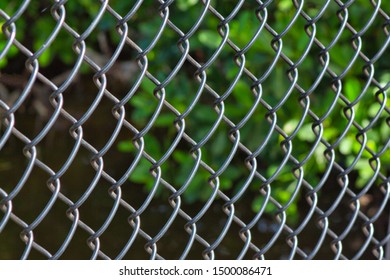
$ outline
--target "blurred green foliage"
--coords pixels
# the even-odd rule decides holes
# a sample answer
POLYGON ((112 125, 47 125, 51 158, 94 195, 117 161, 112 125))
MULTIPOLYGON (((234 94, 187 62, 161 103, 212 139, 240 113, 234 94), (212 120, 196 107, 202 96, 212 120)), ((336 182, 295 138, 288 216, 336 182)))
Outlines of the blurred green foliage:
MULTIPOLYGON (((294 166, 290 161, 283 169, 277 170, 286 154, 279 145, 286 139, 274 130, 268 144, 258 157, 258 172, 267 179, 279 173, 272 185, 272 195, 283 205, 291 203, 286 212, 297 215, 297 198, 292 198, 292 194, 297 187, 297 179, 291 170, 294 166)), ((16 22, 17 30, 16 39, 35 52, 44 44, 56 25, 50 10, 51 0, 41 1, 32 1, 24 14, 16 22)), ((329 45, 336 36, 342 25, 342 17, 348 16, 348 22, 358 32, 365 27, 374 11, 370 1, 357 1, 348 8, 348 15, 337 11, 341 8, 332 1, 316 26, 316 38, 325 46, 329 45)), ((386 116, 375 96, 379 89, 370 84, 359 102, 354 106, 355 122, 363 128, 380 112, 377 124, 367 132, 367 147, 375 153, 380 151, 389 138, 389 127, 385 120, 386 116)), ((149 63, 148 72, 160 81, 166 79, 178 62, 182 54, 177 45, 180 37, 172 28, 166 27, 156 45, 147 55, 149 63)), ((147 48, 153 41, 162 23, 158 1, 145 1, 128 23, 130 38, 143 49, 147 48)), ((223 40, 217 29, 221 19, 209 12, 189 41, 191 55, 201 64, 206 62, 218 48, 223 40)), ((264 12, 257 13, 258 4, 254 1, 245 1, 242 8, 229 23, 228 39, 239 48, 244 48, 258 31, 264 12)), ((200 85, 198 80, 194 77, 195 67, 186 62, 179 73, 166 87, 166 100, 182 113, 190 106, 200 85)), ((186 133, 199 143, 209 132, 219 116, 212 105, 216 98, 206 89, 186 120, 186 133)), ((170 146, 178 132, 172 124, 177 116, 165 108, 160 113, 150 133, 145 134, 145 151, 156 159, 161 158, 170 146)), ((234 59, 235 51, 226 44, 214 63, 206 70, 208 86, 220 95, 227 90, 239 71, 239 65, 234 59)), ((150 120, 158 105, 158 100, 152 95, 157 85, 145 77, 136 94, 129 101, 131 123, 141 131, 150 120)), ((226 117, 237 125, 252 108, 256 98, 252 91, 252 81, 244 74, 224 103, 226 117)), ((276 54, 271 44, 273 36, 264 28, 253 45, 245 54, 245 67, 259 79, 272 64, 276 54)), ((233 142, 229 137, 230 126, 223 122, 202 150, 202 160, 216 171, 221 167, 233 146, 233 142)), ((262 84, 262 100, 273 107, 277 105, 286 95, 292 83, 286 72, 289 66, 280 58, 275 68, 262 84)), ((271 125, 266 116, 268 110, 260 103, 254 111, 252 117, 240 130, 240 141, 252 151, 256 150, 265 139, 271 125)), ((309 32, 314 32, 303 17, 299 17, 291 28, 283 37, 282 51, 293 62, 298 61, 305 52, 310 42, 309 32)), ((54 64, 72 65, 77 57, 72 47, 76 40, 62 29, 56 40, 39 57, 40 67, 45 68, 54 64)), ((101 6, 98 0, 66 1, 65 23, 81 34, 88 28, 101 6)), ((164 178, 178 188, 185 183, 196 161, 185 148, 179 145, 168 162, 162 166, 164 178)), ((195 25, 204 7, 199 0, 177 0, 170 7, 170 20, 185 33, 195 25)), ((295 89, 277 112, 277 124, 288 136, 293 133, 304 113, 304 108, 300 102, 300 93, 295 89)), ((336 44, 330 50, 330 69, 337 74, 342 73, 356 53, 351 41, 352 33, 345 29, 336 44)), ((234 195, 243 185, 250 172, 243 163, 246 155, 242 154, 233 158, 231 166, 220 177, 220 188, 234 195)), ((337 98, 329 74, 325 76, 310 97, 310 109, 319 117, 324 116, 337 98)), ((363 71, 364 61, 359 57, 343 79, 342 96, 351 102, 358 98, 368 80, 363 71)), ((282 32, 295 16, 296 9, 292 1, 272 1, 268 8, 267 23, 278 33, 282 32)), ((113 50, 120 39, 115 18, 106 11, 95 30, 86 39, 87 47, 99 51, 99 34, 105 34, 109 44, 113 50)), ((318 54, 322 50, 314 45, 298 68, 298 83, 305 91, 311 87, 322 69, 318 54)), ((314 119, 307 115, 299 131, 292 140, 292 155, 298 160, 303 160, 315 143, 316 136, 313 130, 314 119)), ((331 114, 324 121, 323 139, 332 144, 346 128, 348 121, 343 110, 347 105, 339 97, 331 114)), ((362 36, 362 52, 371 59, 385 43, 386 37, 383 31, 384 18, 378 15, 369 28, 362 36)), ((335 147, 337 162, 346 168, 353 163, 361 148, 356 138, 359 132, 352 126, 339 144, 335 147)), ((314 187, 318 183, 329 162, 324 156, 325 146, 320 143, 314 150, 313 155, 303 167, 305 180, 314 187)), ((211 174, 200 168, 183 196, 189 203, 207 199, 211 193, 203 190, 211 174)), ((352 174, 357 178, 355 183, 357 188, 365 186, 374 173, 369 164, 371 154, 364 150, 352 174)), ((150 190, 154 184, 149 172, 152 163, 143 158, 129 178, 135 184, 145 185, 150 190)), ((375 78, 384 86, 390 81, 388 50, 375 65, 375 78)), ((211 1, 212 6, 225 18, 233 11, 238 1, 211 1)), ((108 3, 121 16, 125 16, 134 4, 127 1, 113 0, 108 3)), ((317 15, 322 7, 319 1, 305 1, 303 9, 311 18, 317 15)), ((0 8, 9 14, 14 14, 22 1, 1 1, 0 8)), ((134 153, 138 150, 129 139, 118 144, 118 149, 125 153, 134 153)), ((7 55, 0 63, 2 69, 9 67, 8 61, 18 56, 18 50, 13 46, 7 55)), ((255 195, 252 204, 253 211, 257 211, 263 204, 265 198, 261 195, 255 195)), ((380 157, 383 172, 388 172, 390 159, 388 151, 380 157)), ((257 193, 262 182, 253 182, 249 187, 257 193)), ((390 1, 382 1, 382 9, 390 13, 390 1)), ((134 59, 134 54, 127 52, 123 59, 134 59)), ((0 49, 4 48, 6 42, 1 34, 0 49)), ((275 210, 270 203, 265 210, 271 212, 275 210)), ((89 67, 84 67, 82 71, 88 72, 89 67)))

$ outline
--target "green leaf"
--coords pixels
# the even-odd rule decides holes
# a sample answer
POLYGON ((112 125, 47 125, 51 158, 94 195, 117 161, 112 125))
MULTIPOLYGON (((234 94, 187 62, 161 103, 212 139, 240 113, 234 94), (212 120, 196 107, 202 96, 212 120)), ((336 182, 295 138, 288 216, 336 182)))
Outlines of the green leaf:
POLYGON ((195 161, 192 159, 190 155, 180 151, 179 155, 175 152, 173 156, 177 162, 178 170, 176 168, 172 171, 174 172, 173 178, 174 182, 176 185, 181 187, 190 175, 190 173, 195 165, 195 161))
POLYGON ((166 113, 161 113, 158 117, 154 125, 157 127, 168 127, 173 125, 174 117, 173 118, 172 114, 166 113))
MULTIPOLYGON (((38 60, 41 67, 45 67, 49 65, 53 57, 52 47, 48 46, 44 51, 39 57, 38 60)), ((45 42, 41 39, 39 39, 34 42, 34 50, 37 51, 42 47, 45 42)))
POLYGON ((371 139, 367 141, 367 147, 371 149, 372 151, 376 152, 377 150, 377 142, 371 139))
POLYGON ((150 93, 153 93, 154 89, 156 86, 152 81, 146 78, 144 79, 143 80, 141 84, 140 87, 143 91, 150 93))
POLYGON ((387 72, 381 76, 380 79, 380 83, 381 87, 385 87, 390 81, 390 73, 387 72))
POLYGON ((361 160, 359 161, 358 161, 355 167, 358 171, 359 176, 358 177, 356 183, 357 186, 361 188, 362 187, 371 179, 374 174, 374 172, 370 166, 367 160, 361 160))
POLYGON ((266 172, 267 176, 267 177, 271 177, 276 171, 278 169, 278 165, 272 164, 274 165, 271 165, 268 167, 266 172))
POLYGON ((204 31, 200 31, 198 35, 198 38, 201 43, 206 46, 214 49, 218 47, 220 44, 222 40, 222 39, 218 33, 214 31, 208 30, 202 30, 204 31))
POLYGON ((377 103, 375 103, 371 105, 368 109, 368 116, 372 117, 371 118, 375 117, 378 113, 380 109, 381 105, 377 103))
POLYGON ((198 0, 176 0, 178 8, 183 11, 186 11, 187 10, 198 3, 198 0))
POLYGON ((214 155, 216 155, 216 156, 224 154, 224 152, 226 152, 227 145, 230 143, 225 133, 223 133, 219 131, 219 133, 215 136, 214 140, 215 139, 211 146, 210 152, 214 155))
MULTIPOLYGON (((252 202, 251 207, 253 211, 254 212, 256 213, 260 211, 260 210, 263 206, 265 202, 265 200, 264 196, 260 195, 259 194, 252 202)), ((265 207, 265 213, 272 213, 274 210, 275 212, 275 206, 271 203, 267 203, 267 204, 265 207)))
POLYGON ((154 135, 148 134, 144 135, 145 149, 153 158, 158 159, 162 156, 162 149, 161 145, 154 135))
POLYGON ((207 182, 209 176, 205 173, 198 173, 193 179, 188 187, 185 191, 183 196, 185 201, 188 203, 192 203, 200 201, 206 201, 209 197, 212 192, 212 188, 210 186, 207 182))
MULTIPOLYGON (((384 121, 383 120, 379 130, 380 135, 382 138, 383 139, 389 139, 390 137, 390 132, 389 125, 384 121)), ((386 153, 389 154, 390 154, 390 153, 386 153)))
POLYGON ((344 91, 347 98, 351 101, 355 100, 361 92, 361 86, 359 81, 355 78, 349 78, 351 79, 347 79, 344 86, 344 91))
POLYGON ((292 7, 293 9, 293 1, 287 0, 280 0, 278 4, 278 8, 282 11, 287 11, 291 9, 292 7))
POLYGON ((304 124, 300 129, 298 134, 298 138, 304 141, 312 142, 313 141, 317 138, 316 137, 312 129, 312 125, 310 124, 304 124))
POLYGON ((250 91, 250 87, 248 84, 241 80, 239 80, 235 87, 233 91, 236 96, 237 96, 238 105, 240 105, 246 109, 247 110, 249 110, 252 106, 254 102, 254 98, 252 92, 250 91))
POLYGON ((220 177, 219 180, 220 180, 220 184, 219 189, 222 191, 231 189, 232 185, 233 182, 230 180, 226 178, 220 177))
POLYGON ((135 149, 134 145, 133 144, 130 140, 124 140, 126 141, 122 141, 118 143, 117 147, 120 152, 128 153, 134 151, 135 149))
POLYGON ((134 170, 130 175, 129 179, 133 182, 141 184, 143 184, 149 181, 153 181, 151 179, 152 177, 150 173, 149 172, 151 165, 147 160, 143 159, 141 159, 138 164, 136 168, 134 170))
MULTIPOLYGON (((294 118, 286 122, 284 126, 283 125, 283 130, 286 134, 290 135, 296 128, 299 122, 299 120, 294 118)), ((302 138, 300 137, 299 137, 300 139, 302 138)))
POLYGON ((345 155, 349 155, 352 151, 353 147, 355 143, 354 144, 354 139, 350 137, 346 137, 340 142, 339 149, 341 153, 345 155))
POLYGON ((326 149, 325 146, 321 145, 319 145, 315 150, 314 155, 315 153, 315 159, 318 166, 318 169, 322 171, 323 170, 324 170, 327 163, 326 157, 325 157, 324 153, 326 149))
POLYGON ((338 129, 329 126, 325 128, 323 133, 323 137, 329 142, 335 138, 338 134, 338 129))
POLYGON ((5 56, 4 58, 0 60, 0 69, 5 67, 6 65, 7 67, 8 61, 6 57, 5 56))
POLYGON ((49 65, 52 60, 53 56, 50 48, 49 48, 45 50, 38 59, 41 67, 45 67, 49 65))
POLYGON ((294 225, 299 221, 299 216, 298 207, 297 203, 293 203, 286 209, 287 219, 289 224, 294 225))
POLYGON ((188 155, 190 154, 179 150, 176 150, 172 155, 172 156, 178 163, 182 163, 188 161, 190 155, 188 155))

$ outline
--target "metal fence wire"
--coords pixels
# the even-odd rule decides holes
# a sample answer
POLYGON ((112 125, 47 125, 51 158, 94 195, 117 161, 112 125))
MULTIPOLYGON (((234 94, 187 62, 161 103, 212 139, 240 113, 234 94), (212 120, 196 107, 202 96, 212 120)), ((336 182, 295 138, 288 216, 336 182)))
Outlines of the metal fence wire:
POLYGON ((390 259, 389 195, 390 153, 390 104, 388 99, 390 57, 389 53, 390 1, 307 1, 303 0, 263 1, 160 0, 141 1, 88 0, 82 1, 52 0, 39 1, 11 0, 0 3, 0 106, 1 118, 0 141, 0 259, 314 259, 390 259))

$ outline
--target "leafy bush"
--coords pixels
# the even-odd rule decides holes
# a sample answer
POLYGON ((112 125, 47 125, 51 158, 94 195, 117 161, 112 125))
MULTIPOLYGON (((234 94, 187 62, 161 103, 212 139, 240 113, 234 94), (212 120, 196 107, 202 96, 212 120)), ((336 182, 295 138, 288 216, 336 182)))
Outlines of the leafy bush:
MULTIPOLYGON (((364 128, 378 115, 379 119, 374 127, 367 131, 367 146, 374 154, 383 149, 389 138, 389 127, 385 112, 375 97, 381 99, 380 89, 373 83, 364 88, 368 78, 362 69, 367 63, 359 57, 342 80, 342 89, 339 97, 329 74, 325 75, 308 99, 302 99, 302 93, 314 85, 323 68, 319 54, 322 50, 314 43, 306 54, 311 43, 309 34, 316 31, 316 38, 327 47, 336 36, 342 25, 342 17, 346 16, 333 1, 316 24, 315 31, 301 15, 283 37, 282 53, 295 63, 304 58, 298 67, 297 87, 290 88, 294 81, 290 67, 281 57, 259 88, 254 85, 253 77, 260 79, 273 64, 278 45, 273 44, 274 35, 264 27, 255 41, 245 53, 245 61, 235 56, 238 52, 232 46, 243 49, 256 35, 266 15, 255 1, 246 1, 229 23, 229 30, 225 30, 217 16, 208 12, 194 34, 189 38, 190 48, 189 54, 201 64, 206 63, 218 49, 223 40, 223 32, 228 32, 229 43, 224 46, 214 63, 206 69, 208 88, 198 97, 197 92, 201 83, 194 64, 186 61, 179 72, 165 87, 166 101, 175 108, 177 113, 164 106, 149 133, 145 135, 145 151, 155 159, 160 159, 170 148, 179 130, 173 125, 176 118, 191 107, 194 99, 200 98, 186 118, 186 132, 197 144, 210 134, 219 116, 215 105, 216 93, 220 96, 229 91, 232 83, 236 84, 224 101, 224 116, 231 121, 222 120, 210 139, 202 148, 202 161, 215 171, 222 167, 234 146, 236 134, 231 133, 232 127, 244 120, 250 111, 251 116, 240 129, 240 142, 253 152, 265 141, 272 125, 271 107, 283 106, 276 110, 277 124, 283 133, 273 130, 265 147, 256 158, 258 162, 257 170, 263 180, 255 179, 250 185, 255 194, 252 205, 254 211, 258 211, 264 202, 264 196, 257 193, 264 181, 277 175, 272 183, 272 196, 283 205, 290 204, 287 210, 293 217, 297 217, 297 202, 299 198, 291 195, 298 189, 299 174, 292 171, 296 166, 293 161, 288 161, 284 168, 278 169, 289 152, 284 144, 289 135, 296 134, 291 139, 292 147, 291 154, 297 161, 308 160, 302 168, 306 182, 314 186, 318 184, 329 163, 324 154, 327 146, 316 142, 319 127, 314 118, 305 111, 305 102, 310 101, 310 110, 320 118, 324 116, 335 106, 322 123, 322 138, 333 145, 345 130, 345 136, 335 147, 337 162, 347 168, 353 164, 356 158, 361 156, 351 174, 357 178, 356 187, 363 188, 375 173, 369 162, 374 157, 366 149, 360 154, 361 146, 359 132, 354 125, 348 130, 348 107, 355 100, 361 99, 353 107, 355 124, 364 128), (244 73, 239 80, 234 80, 240 73, 241 63, 245 63, 245 67, 254 77, 244 73)), ((181 36, 167 25, 155 47, 148 52, 148 73, 156 79, 144 78, 137 92, 129 101, 132 124, 140 131, 147 126, 158 106, 156 86, 170 76, 184 52, 177 45, 181 36)), ((35 52, 44 44, 57 23, 50 11, 51 1, 33 1, 16 23, 17 29, 16 39, 35 52)), ((158 16, 159 1, 145 1, 129 22, 129 36, 140 48, 145 49, 153 43, 162 23, 162 15, 158 16)), ((164 179, 178 189, 186 182, 196 161, 190 153, 188 145, 181 143, 169 159, 162 166, 164 179)), ((45 68, 55 64, 72 65, 76 58, 74 48, 75 39, 62 29, 56 39, 39 57, 40 67, 45 68)), ((88 27, 102 6, 97 0, 66 1, 66 23, 81 35, 88 27)), ((219 188, 232 195, 237 194, 246 183, 250 170, 244 163, 248 154, 239 149, 231 164, 219 177, 219 188)), ((199 0, 177 0, 170 7, 170 21, 186 34, 197 22, 204 7, 199 0)), ((113 51, 120 40, 116 19, 106 11, 95 30, 86 39, 87 47, 102 53, 101 35, 106 39, 107 47, 113 51)), ((329 68, 338 76, 346 69, 356 53, 351 40, 353 34, 345 28, 335 45, 329 50, 330 60, 329 68)), ((293 19, 296 12, 293 1, 272 1, 268 7, 267 24, 278 33, 283 32, 293 19)), ((362 52, 372 58, 386 42, 382 26, 385 20, 378 15, 370 28, 362 36, 362 52)), ((210 184, 210 171, 204 166, 200 168, 183 195, 188 202, 205 201, 211 194, 211 190, 205 191, 204 185, 210 184)), ((358 31, 364 29, 374 9, 369 1, 358 1, 349 8, 348 23, 358 31)), ((149 171, 152 165, 148 160, 142 159, 128 180, 145 186, 149 190, 154 186, 149 171)), ((389 51, 375 64, 375 79, 380 82, 382 87, 387 87, 390 79, 388 72, 389 51)), ((211 1, 213 7, 225 18, 232 13, 238 1, 211 1)), ((133 6, 126 1, 112 0, 109 5, 123 17, 133 6)), ((19 54, 18 48, 12 47, 0 64, 1 69, 6 69, 19 54)), ((322 8, 317 1, 305 1, 304 11, 313 18, 322 8)), ((3 1, 0 6, 5 12, 12 15, 23 1, 3 1)), ((117 148, 124 153, 134 153, 138 150, 131 139, 120 143, 117 148)), ((383 172, 388 172, 390 160, 389 152, 380 156, 383 172)), ((121 59, 134 59, 134 49, 122 55, 121 59)), ((382 9, 390 12, 390 2, 382 1, 382 9)), ((2 34, 0 49, 4 48, 6 42, 2 34)), ((82 71, 87 72, 92 70, 84 65, 82 71)), ((275 211, 270 204, 265 211, 275 211)))

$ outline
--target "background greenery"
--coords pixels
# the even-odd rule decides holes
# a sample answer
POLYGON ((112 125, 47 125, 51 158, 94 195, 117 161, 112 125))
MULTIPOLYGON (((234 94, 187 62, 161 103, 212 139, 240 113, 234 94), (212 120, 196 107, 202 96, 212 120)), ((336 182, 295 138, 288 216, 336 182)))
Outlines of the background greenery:
MULTIPOLYGON (((297 179, 292 172, 293 164, 289 161, 282 170, 277 170, 286 154, 280 145, 286 138, 273 131, 268 144, 258 157, 258 171, 265 178, 270 178, 280 171, 272 185, 272 195, 283 205, 291 203, 287 210, 293 222, 298 219, 297 204, 300 198, 291 195, 297 187, 297 179)), ((17 31, 16 38, 31 50, 38 51, 46 41, 56 24, 50 12, 51 1, 32 1, 22 17, 16 21, 17 31)), ((174 68, 182 54, 177 45, 180 36, 167 26, 156 46, 147 55, 149 62, 148 72, 160 81, 164 81, 174 68)), ((150 45, 163 21, 158 15, 159 1, 144 1, 141 7, 129 21, 129 37, 144 50, 150 45)), ((74 64, 77 57, 73 48, 74 38, 62 29, 52 44, 39 57, 41 70, 55 76, 74 64)), ((221 19, 208 12, 195 34, 190 39, 190 55, 200 63, 205 63, 217 49, 223 39, 217 30, 221 19)), ((179 73, 166 87, 166 100, 182 113, 189 107, 200 84, 194 76, 196 68, 186 61, 179 73)), ((161 158, 170 146, 177 133, 173 123, 176 117, 171 111, 165 108, 161 112, 150 133, 145 134, 145 151, 156 159, 161 158)), ((258 4, 254 1, 245 1, 242 8, 229 23, 229 39, 241 49, 249 43, 261 24, 256 11, 258 4)), ((220 95, 227 90, 239 71, 239 67, 234 59, 235 51, 226 45, 214 63, 206 70, 208 86, 220 95)), ((197 104, 186 119, 186 133, 198 142, 208 134, 217 118, 213 105, 215 99, 209 91, 205 91, 197 104)), ((158 101, 152 94, 157 85, 149 79, 144 79, 138 91, 129 101, 130 122, 140 130, 146 126, 156 109, 158 101)), ((239 123, 256 102, 251 89, 253 82, 244 74, 224 103, 226 116, 235 124, 239 123)), ((271 42, 273 37, 265 28, 246 54, 245 67, 259 79, 272 64, 275 55, 271 42)), ((85 39, 89 49, 106 56, 113 52, 120 40, 114 16, 106 12, 95 30, 85 39)), ((230 126, 223 122, 203 149, 202 160, 215 170, 219 169, 229 154, 233 144, 229 136, 230 126)), ((263 100, 271 106, 276 106, 286 95, 291 84, 287 71, 289 66, 280 58, 275 68, 262 84, 263 100)), ((256 150, 265 138, 270 127, 265 106, 259 104, 251 118, 240 130, 241 142, 252 151, 256 150)), ((186 146, 179 146, 168 161, 162 165, 164 178, 178 189, 186 181, 194 164, 186 146)), ((88 0, 66 2, 66 23, 80 34, 90 25, 101 6, 100 1, 88 0)), ((283 38, 283 52, 294 63, 304 54, 310 40, 305 28, 307 21, 300 16, 283 38)), ((204 6, 197 0, 177 0, 170 7, 170 20, 185 33, 195 24, 204 6)), ((304 112, 299 92, 295 89, 277 112, 277 124, 288 135, 295 131, 304 112)), ((250 170, 243 164, 246 154, 239 153, 228 168, 220 177, 220 189, 231 195, 235 195, 244 184, 250 170)), ((333 1, 316 25, 317 39, 325 46, 329 45, 342 25, 340 17, 345 15, 333 1)), ((351 31, 344 30, 335 46, 330 49, 330 69, 340 75, 348 65, 356 52, 352 46, 351 31)), ((363 71, 364 61, 359 57, 343 79, 342 95, 351 102, 359 98, 367 79, 363 71)), ((371 83, 361 99, 354 107, 356 123, 364 128, 378 113, 380 106, 375 97, 379 89, 371 83)), ((282 32, 292 20, 296 12, 293 1, 274 1, 269 5, 267 23, 278 33, 282 32)), ((342 99, 338 99, 333 111, 325 120, 323 138, 332 145, 346 128, 348 121, 343 110, 347 105, 342 99)), ((335 97, 330 75, 326 75, 310 97, 310 109, 320 117, 328 111, 335 97)), ((362 37, 362 52, 371 59, 385 43, 386 36, 383 30, 384 18, 378 15, 362 37)), ((337 162, 346 168, 353 163, 361 148, 360 144, 356 139, 359 131, 353 126, 335 148, 337 162)), ((304 89, 309 89, 322 69, 319 59, 320 50, 315 44, 299 68, 298 84, 304 89)), ((308 116, 292 141, 293 147, 292 155, 299 160, 303 160, 315 142, 313 127, 314 120, 308 116)), ((315 187, 329 163, 324 156, 325 146, 321 144, 314 149, 313 155, 303 167, 305 180, 315 187)), ((375 126, 367 132, 367 146, 375 153, 381 150, 390 137, 386 111, 382 111, 375 126)), ((357 1, 348 8, 348 23, 358 31, 364 29, 374 11, 370 1, 357 1)), ((193 179, 183 197, 189 203, 206 200, 212 191, 203 191, 211 174, 202 168, 193 179)), ((372 154, 365 151, 350 175, 354 182, 353 188, 359 189, 366 185, 374 173, 369 163, 372 154)), ((151 163, 143 158, 128 180, 149 190, 154 186, 150 173, 151 163)), ((375 63, 375 78, 384 86, 389 83, 389 51, 385 51, 380 60, 375 63)), ((5 58, 0 61, 0 67, 4 73, 18 72, 15 62, 26 57, 20 56, 17 48, 13 46, 5 58)), ((232 12, 238 1, 211 1, 213 7, 225 18, 232 12)), ((265 198, 257 193, 263 183, 255 181, 250 187, 253 191, 252 209, 256 212, 263 204, 265 198)), ((119 15, 124 16, 134 4, 127 1, 113 0, 108 3, 119 15)), ((304 10, 311 18, 321 10, 320 1, 305 1, 304 10)), ((117 147, 122 153, 136 153, 136 147, 130 138, 119 143, 117 147)), ((12 15, 23 1, 1 1, 0 8, 12 15)), ((135 61, 136 51, 128 47, 120 54, 120 62, 135 61)), ((390 156, 387 152, 381 155, 381 173, 389 175, 390 156)), ((382 1, 382 9, 390 13, 390 1, 382 1)), ((92 69, 84 64, 80 74, 88 74, 92 69)), ((6 45, 5 36, 1 34, 0 49, 6 45)), ((266 209, 269 213, 277 210, 269 203, 266 209)))

